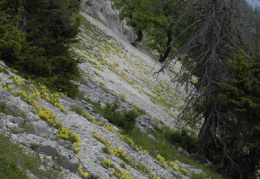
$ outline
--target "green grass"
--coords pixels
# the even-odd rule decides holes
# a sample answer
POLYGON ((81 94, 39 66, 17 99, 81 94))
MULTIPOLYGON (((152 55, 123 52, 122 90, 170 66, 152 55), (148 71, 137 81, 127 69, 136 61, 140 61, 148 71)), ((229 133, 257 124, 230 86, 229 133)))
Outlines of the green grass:
POLYGON ((73 111, 78 114, 81 115, 83 115, 84 112, 83 112, 82 108, 75 106, 71 106, 70 109, 71 107, 71 111, 73 111))
POLYGON ((192 174, 191 179, 206 179, 206 178, 205 174, 201 173, 202 174, 192 174))
MULTIPOLYGON (((185 164, 186 164, 194 166, 199 169, 202 169, 206 175, 211 177, 213 179, 223 179, 223 177, 222 177, 212 170, 203 166, 199 161, 195 160, 192 159, 180 153, 174 148, 173 147, 172 141, 167 136, 166 138, 163 132, 157 130, 150 133, 157 139, 155 140, 150 138, 147 134, 143 133, 138 129, 134 129, 130 135, 129 133, 129 137, 134 141, 137 146, 142 146, 142 148, 148 151, 151 156, 155 158, 159 154, 164 157, 167 161, 173 161, 177 160, 185 164)), ((192 177, 199 179, 199 178, 203 179, 203 175, 199 176, 195 175, 192 177)))
POLYGON ((20 117, 25 119, 26 117, 26 113, 21 111, 18 107, 14 106, 12 106, 8 108, 5 106, 5 102, 0 102, 0 112, 1 112, 7 115, 11 115, 15 117, 20 117))
POLYGON ((135 125, 135 119, 142 114, 139 111, 135 109, 128 111, 117 111, 118 107, 118 105, 114 104, 107 104, 105 108, 102 108, 100 104, 98 103, 94 105, 96 106, 95 112, 101 115, 105 118, 111 123, 115 125, 123 130, 127 133, 131 132, 134 129, 135 125))
POLYGON ((39 169, 41 165, 47 166, 47 164, 46 163, 42 163, 40 158, 37 156, 31 154, 27 154, 23 153, 23 149, 17 145, 10 142, 5 136, 1 135, 0 136, 0 144, 1 142, 0 149, 1 153, 0 154, 0 178, 3 179, 27 179, 28 177, 25 171, 29 170, 29 171, 39 179, 44 178, 53 179, 62 178, 61 174, 59 172, 52 169, 47 169, 46 171, 39 169))
MULTIPOLYGON (((136 145, 141 147, 149 152, 151 156, 155 158, 159 154, 164 157, 168 161, 173 161, 177 160, 183 163, 194 166, 197 168, 202 169, 206 175, 211 177, 213 179, 224 179, 222 177, 212 170, 203 166, 199 160, 193 159, 184 155, 180 153, 177 149, 173 148, 173 145, 180 146, 183 148, 189 148, 190 151, 195 151, 191 149, 195 144, 195 137, 187 135, 187 131, 183 131, 179 133, 172 132, 167 126, 160 130, 155 126, 153 127, 157 130, 149 132, 156 138, 156 141, 147 136, 149 135, 142 132, 134 126, 130 126, 135 123, 128 124, 125 120, 123 124, 129 127, 132 129, 127 131, 128 136, 133 140, 136 145)), ((120 121, 123 119, 124 113, 120 112, 116 112, 117 106, 116 104, 112 105, 107 105, 107 108, 102 108, 99 103, 94 102, 89 99, 83 98, 87 102, 95 106, 96 108, 95 112, 100 114, 107 119, 112 123, 117 126, 123 128, 118 123, 112 120, 120 121)), ((207 177, 202 174, 199 175, 193 174, 191 179, 203 179, 207 177)), ((133 122, 135 118, 144 113, 143 111, 133 113, 135 114, 131 116, 133 120, 131 121, 133 122)))

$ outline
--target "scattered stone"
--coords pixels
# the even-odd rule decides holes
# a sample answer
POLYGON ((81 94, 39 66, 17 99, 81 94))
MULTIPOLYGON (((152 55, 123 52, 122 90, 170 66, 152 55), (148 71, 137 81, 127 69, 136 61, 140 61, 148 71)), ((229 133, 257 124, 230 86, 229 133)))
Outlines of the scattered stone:
POLYGON ((148 137, 154 140, 156 140, 156 139, 152 134, 148 134, 148 137))
POLYGON ((190 157, 190 154, 185 150, 184 149, 183 153, 185 156, 190 157))
POLYGON ((178 150, 177 148, 178 152, 182 153, 184 150, 183 148, 179 147, 178 146, 178 150))
POLYGON ((12 119, 10 121, 14 123, 15 124, 16 124, 20 125, 25 124, 25 119, 24 119, 20 117, 12 117, 12 119))
POLYGON ((0 89, 0 100, 1 102, 5 102, 12 101, 12 97, 11 96, 8 92, 3 89, 0 89))
POLYGON ((10 123, 6 123, 6 125, 5 123, 6 127, 10 129, 11 128, 19 128, 19 125, 18 124, 10 123))
POLYGON ((62 140, 64 139, 59 139, 58 142, 59 144, 66 148, 67 148, 71 149, 72 147, 72 143, 70 141, 62 140))
POLYGON ((184 168, 188 170, 190 172, 188 173, 201 174, 203 171, 201 169, 197 169, 196 167, 190 165, 184 164, 176 160, 175 162, 180 168, 184 168))
POLYGON ((29 125, 28 126, 32 127, 33 130, 35 134, 39 136, 43 136, 47 138, 53 138, 52 132, 51 129, 45 121, 40 120, 38 121, 33 122, 29 125))
POLYGON ((152 131, 156 130, 152 127, 152 122, 151 124, 152 118, 150 116, 146 115, 143 115, 136 118, 136 125, 142 132, 146 132, 148 130, 152 131))

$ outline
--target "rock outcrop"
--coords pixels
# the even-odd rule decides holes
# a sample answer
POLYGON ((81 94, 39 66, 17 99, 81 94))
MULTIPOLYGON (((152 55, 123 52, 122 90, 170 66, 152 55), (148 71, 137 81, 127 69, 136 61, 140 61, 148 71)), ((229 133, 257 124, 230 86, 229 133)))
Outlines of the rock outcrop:
POLYGON ((119 15, 119 11, 112 8, 112 2, 108 0, 83 0, 82 7, 85 10, 89 13, 93 15, 93 16, 101 21, 105 24, 110 28, 117 32, 122 37, 126 39, 131 42, 134 40, 135 36, 134 31, 131 27, 127 26, 125 21, 121 21, 118 16, 119 15))

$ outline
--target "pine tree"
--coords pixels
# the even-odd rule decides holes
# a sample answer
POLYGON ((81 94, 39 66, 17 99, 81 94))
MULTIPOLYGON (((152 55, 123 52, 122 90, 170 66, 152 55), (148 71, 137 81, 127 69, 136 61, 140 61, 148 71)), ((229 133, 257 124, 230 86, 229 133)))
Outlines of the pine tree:
MULTIPOLYGON (((183 65, 179 77, 179 81, 185 83, 191 83, 191 78, 197 79, 192 82, 194 88, 190 90, 189 96, 186 101, 186 106, 183 111, 190 109, 193 113, 188 122, 201 125, 198 137, 200 152, 203 156, 211 161, 222 171, 231 178, 241 178, 254 177, 259 165, 259 139, 255 137, 260 134, 258 129, 259 123, 259 108, 259 75, 256 79, 256 72, 260 67, 251 67, 251 63, 247 63, 247 56, 243 54, 243 60, 240 56, 242 52, 238 53, 242 39, 240 32, 239 10, 235 1, 215 0, 205 0, 197 1, 190 0, 187 8, 182 11, 177 18, 178 20, 172 29, 175 34, 183 22, 188 22, 182 32, 189 31, 192 33, 182 33, 171 42, 174 43, 179 39, 186 39, 173 55, 173 57, 178 57, 184 53, 183 65)), ((174 58, 168 59, 164 62, 166 67, 174 58)))
POLYGON ((229 64, 229 77, 225 82, 221 82, 221 88, 222 86, 220 97, 221 97, 222 105, 225 109, 226 117, 219 126, 221 142, 225 156, 221 161, 229 172, 232 178, 253 178, 256 176, 260 160, 260 127, 259 129, 260 121, 260 72, 259 55, 255 55, 251 61, 248 61, 243 52, 237 52, 235 60, 229 64))
POLYGON ((26 34, 21 30, 19 22, 23 13, 23 10, 22 1, 11 1, 1 0, 0 3, 0 60, 4 60, 8 63, 14 63, 21 60, 25 59, 26 57, 25 48, 26 50, 28 44, 26 42, 26 34))
POLYGON ((73 75, 77 76, 79 73, 76 61, 71 56, 69 52, 69 47, 70 43, 75 42, 75 38, 79 30, 79 22, 78 13, 81 0, 37 0, 33 1, 23 0, 14 0, 8 1, 2 0, 0 3, 1 12, 0 33, 1 37, 0 48, 1 48, 0 57, 15 68, 24 73, 27 78, 35 78, 41 81, 45 84, 54 88, 60 89, 72 97, 76 95, 77 91, 76 86, 72 83, 70 81, 73 75))

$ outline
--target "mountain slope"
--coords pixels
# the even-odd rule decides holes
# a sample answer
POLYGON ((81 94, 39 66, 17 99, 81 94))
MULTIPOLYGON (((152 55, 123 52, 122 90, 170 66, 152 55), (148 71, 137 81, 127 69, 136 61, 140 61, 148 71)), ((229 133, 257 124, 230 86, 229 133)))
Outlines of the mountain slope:
MULTIPOLYGON (((155 74, 161 66, 148 55, 135 48, 108 27, 82 11, 82 25, 78 43, 74 44, 71 50, 75 58, 80 61, 79 68, 83 76, 75 82, 79 85, 81 96, 75 99, 68 98, 60 93, 50 91, 44 86, 36 82, 24 80, 14 71, 1 62, 0 83, 1 87, 0 92, 1 109, 0 133, 13 142, 21 145, 27 153, 40 155, 42 163, 48 163, 41 166, 41 171, 53 170, 62 174, 61 178, 99 178, 103 179, 114 178, 189 178, 196 176, 203 178, 210 174, 216 178, 221 178, 177 151, 165 137, 162 141, 160 137, 171 132, 175 126, 176 119, 184 99, 184 88, 176 88, 177 84, 170 81, 180 68, 178 64, 167 69, 163 73, 155 74), (133 131, 127 134, 111 123, 114 119, 128 116, 125 112, 134 110, 130 115, 131 122, 133 122, 132 116, 139 115, 135 123, 143 133, 138 130, 133 131), (117 110, 110 116, 106 114, 112 111, 114 105, 117 110), (168 150, 161 151, 159 147, 168 150), (61 168, 53 167, 57 165, 61 168)), ((41 175, 26 169, 29 178, 45 178, 45 174, 41 175)), ((47 178, 59 178, 55 175, 47 178)))

